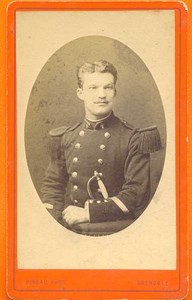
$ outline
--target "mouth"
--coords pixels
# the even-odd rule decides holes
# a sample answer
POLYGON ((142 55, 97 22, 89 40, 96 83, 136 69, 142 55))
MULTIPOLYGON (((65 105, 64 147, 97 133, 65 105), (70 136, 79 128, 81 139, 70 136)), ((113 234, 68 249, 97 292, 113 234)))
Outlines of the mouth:
POLYGON ((105 105, 109 103, 108 101, 98 101, 94 103, 100 105, 105 105))

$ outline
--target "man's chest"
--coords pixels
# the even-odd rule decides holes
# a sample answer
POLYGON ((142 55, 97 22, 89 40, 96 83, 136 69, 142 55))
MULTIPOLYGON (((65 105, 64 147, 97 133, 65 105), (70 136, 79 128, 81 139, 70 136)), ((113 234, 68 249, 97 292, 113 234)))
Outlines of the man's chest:
POLYGON ((110 172, 110 171, 123 168, 127 153, 127 146, 126 141, 122 142, 122 138, 119 133, 119 132, 112 130, 110 128, 106 130, 87 130, 81 129, 70 137, 69 136, 67 146, 64 147, 64 152, 68 173, 79 172, 82 174, 89 176, 93 175, 93 172, 96 171, 102 173, 110 172))

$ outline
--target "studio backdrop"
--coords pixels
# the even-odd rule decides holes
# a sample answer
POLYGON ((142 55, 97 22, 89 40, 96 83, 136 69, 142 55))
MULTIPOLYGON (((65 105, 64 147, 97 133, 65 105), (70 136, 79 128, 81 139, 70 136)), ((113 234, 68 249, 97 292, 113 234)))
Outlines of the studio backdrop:
POLYGON ((157 125, 161 136, 162 146, 162 150, 155 153, 151 154, 151 187, 152 195, 154 194, 161 176, 164 161, 166 138, 166 129, 165 118, 161 98, 156 84, 150 72, 147 67, 137 54, 131 49, 117 40, 111 38, 100 36, 87 36, 76 39, 60 48, 48 60, 40 72, 35 82, 31 92, 26 116, 25 129, 25 141, 27 161, 32 180, 39 195, 41 197, 40 189, 45 172, 50 159, 48 147, 49 141, 49 131, 57 127, 66 125, 71 126, 84 119, 84 107, 83 102, 78 99, 76 93, 77 87, 77 79, 76 77, 77 67, 86 62, 93 62, 102 59, 107 60, 115 66, 118 72, 117 88, 117 95, 115 101, 114 113, 121 119, 125 120, 135 127, 145 127, 157 125))

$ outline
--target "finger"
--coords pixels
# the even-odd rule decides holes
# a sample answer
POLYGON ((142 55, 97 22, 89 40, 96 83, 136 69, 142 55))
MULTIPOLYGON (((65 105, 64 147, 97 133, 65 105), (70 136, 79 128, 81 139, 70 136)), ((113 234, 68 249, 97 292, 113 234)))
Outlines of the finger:
POLYGON ((74 225, 75 224, 75 220, 71 218, 67 218, 66 220, 65 218, 66 223, 70 226, 74 225))
POLYGON ((62 214, 64 214, 64 215, 69 212, 73 209, 74 209, 74 206, 69 206, 63 210, 62 214))
POLYGON ((73 215, 69 212, 68 212, 64 215, 63 216, 64 221, 65 220, 69 219, 73 219, 73 215))
POLYGON ((70 218, 67 216, 63 216, 63 219, 67 224, 70 218))
POLYGON ((68 220, 68 225, 71 226, 74 224, 73 220, 71 219, 68 220))
POLYGON ((67 223, 69 220, 74 220, 74 218, 73 213, 72 215, 70 211, 68 212, 65 213, 67 214, 63 215, 63 221, 64 219, 67 223))
POLYGON ((70 214, 68 213, 67 213, 66 214, 62 216, 63 220, 68 221, 66 220, 70 218, 70 214))
POLYGON ((68 207, 69 208, 68 206, 64 211, 63 209, 62 215, 66 215, 69 211, 68 207))

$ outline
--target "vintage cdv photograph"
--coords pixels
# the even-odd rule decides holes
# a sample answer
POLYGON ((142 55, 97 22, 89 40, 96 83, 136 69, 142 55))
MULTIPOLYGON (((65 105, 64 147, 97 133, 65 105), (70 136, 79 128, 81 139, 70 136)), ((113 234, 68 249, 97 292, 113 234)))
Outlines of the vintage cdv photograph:
MULTIPOLYGON (((61 236, 67 234, 70 243, 76 240, 85 245, 87 240, 97 244, 102 242, 102 238, 98 242, 97 236, 101 237, 106 241, 105 236, 126 229, 121 235, 129 235, 134 239, 134 229, 130 227, 141 217, 145 227, 145 210, 158 210, 150 213, 158 220, 153 224, 155 228, 159 222, 165 223, 160 214, 166 211, 169 223, 165 228, 161 228, 161 235, 164 230, 171 248, 170 267, 175 268, 175 183, 174 179, 175 161, 167 158, 173 156, 175 131, 174 124, 174 13, 170 11, 148 12, 20 12, 16 14, 17 29, 18 97, 18 159, 25 160, 18 169, 18 203, 20 215, 18 219, 19 241, 18 247, 19 263, 24 267, 28 260, 29 266, 35 262, 21 254, 23 247, 29 247, 26 231, 30 230, 30 226, 23 226, 31 217, 31 202, 38 201, 34 220, 38 228, 50 226, 48 233, 55 235, 55 231, 61 232, 61 236), (159 84, 154 73, 140 52, 140 47, 144 47, 143 35, 131 34, 140 20, 141 13, 147 32, 152 22, 156 28, 151 37, 146 35, 146 55, 148 60, 153 59, 154 72, 160 71, 157 66, 166 73, 166 82, 163 74, 159 84), (44 38, 48 43, 50 55, 45 59, 45 50, 39 45, 37 29, 35 29, 33 23, 40 28, 46 24, 48 19, 52 20, 56 34, 54 38, 58 43, 54 48, 48 25, 42 30, 44 38), (29 90, 22 80, 31 80, 34 64, 39 66, 29 90), (88 32, 87 26, 90 14, 94 21, 100 20, 100 30, 94 25, 88 32), (30 73, 25 64, 29 64, 29 53, 37 51, 30 66, 30 73), (154 60, 154 52, 163 50, 158 61, 154 60), (76 31, 76 23, 84 23, 78 35, 76 31), (38 57, 43 51, 44 63, 40 63, 38 57), (75 236, 73 232, 86 235, 86 239, 75 236), (121 30, 122 22, 127 24, 126 32, 121 30), (25 185, 28 201, 23 190, 24 179, 25 185), (137 43, 135 49, 130 43, 137 43), (69 21, 71 25, 64 31, 69 21), (165 22, 164 29, 161 22, 165 22), (66 232, 66 228, 73 233, 66 232), (20 172, 26 176, 21 177, 20 172), (162 205, 166 205, 163 210, 162 205)), ((73 266, 67 258, 68 262, 52 263, 55 267, 73 266)), ((104 264, 99 259, 98 266, 107 268, 108 260, 104 264)), ((88 264, 82 261, 81 268, 91 266, 91 260, 88 264)), ((120 266, 127 269, 128 261, 120 266)), ((115 238, 111 237, 112 244, 116 245, 115 238)), ((97 267, 97 263, 93 263, 93 267, 97 267)), ((117 261, 114 266, 119 268, 117 261)), ((41 259, 37 265, 41 266, 41 259)), ((155 257, 154 264, 158 263, 155 257)))
POLYGON ((161 176, 164 160, 166 135, 164 114, 160 96, 151 75, 142 61, 127 47, 116 40, 99 36, 89 36, 75 40, 63 47, 53 55, 40 74, 32 90, 26 118, 26 129, 25 134, 27 157, 32 178, 37 185, 37 190, 45 207, 57 221, 67 228, 88 235, 103 235, 113 233, 129 225, 140 216, 147 206, 155 192, 161 176), (164 144, 162 148, 160 134, 156 125, 140 128, 139 124, 149 124, 154 121, 159 122, 164 144), (50 161, 43 180, 41 175, 45 167, 43 159, 49 157, 50 161), (135 93, 138 77, 142 73, 139 85, 143 85, 139 92, 135 93), (142 97, 143 89, 149 94, 153 87, 154 91, 148 98, 142 97), (106 59, 105 52, 109 53, 117 67, 106 59), (123 116, 127 119, 120 119, 115 115, 115 110, 121 115, 123 110, 123 116), (134 125, 127 123, 130 118, 135 124, 134 125), (91 62, 91 57, 100 60, 91 62), (81 66, 76 65, 79 61, 83 62, 81 66), (70 57, 65 53, 70 50, 70 57), (66 125, 61 127, 53 128, 58 125, 66 125), (153 111, 154 118, 149 117, 153 111), (121 74, 117 75, 119 67, 121 74), (123 81, 117 85, 117 80, 123 81), (161 150, 160 154, 153 153, 161 150), (40 164, 40 155, 42 159, 40 164), (104 59, 100 59, 103 55, 104 59), (83 224, 87 224, 79 228, 83 224))
MULTIPOLYGON (((181 120, 177 88, 180 84, 177 75, 179 62, 176 61, 176 54, 180 49, 176 26, 179 32, 179 8, 158 7, 151 9, 112 9, 64 9, 55 3, 55 9, 32 8, 16 9, 14 17, 15 31, 15 112, 17 176, 16 187, 17 200, 14 205, 14 234, 15 246, 12 256, 16 258, 14 265, 15 286, 24 290, 79 290, 78 285, 68 286, 67 275, 61 276, 59 272, 94 271, 112 272, 116 277, 118 272, 137 272, 128 283, 119 284, 119 276, 115 285, 117 290, 131 290, 135 289, 149 291, 175 291, 179 281, 177 275, 172 282, 171 274, 178 274, 179 252, 178 231, 179 226, 178 162, 179 128, 181 120), (51 278, 58 278, 58 282, 49 281, 46 274, 50 274, 51 278), (28 273, 23 281, 18 277, 28 273)), ((107 286, 101 286, 98 279, 95 289, 106 290, 107 286)), ((85 288, 94 290, 93 282, 85 288)))

